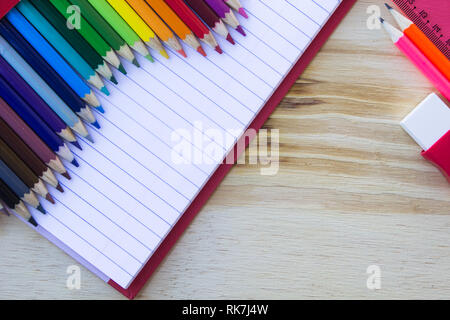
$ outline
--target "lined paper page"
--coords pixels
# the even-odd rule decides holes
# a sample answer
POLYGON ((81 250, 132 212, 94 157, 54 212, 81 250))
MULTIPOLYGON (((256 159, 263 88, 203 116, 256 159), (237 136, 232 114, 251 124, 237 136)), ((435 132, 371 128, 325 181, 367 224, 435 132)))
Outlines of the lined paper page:
POLYGON ((71 148, 80 163, 80 169, 67 164, 72 181, 61 179, 65 193, 52 190, 57 204, 47 207, 48 215, 33 212, 40 225, 98 270, 123 287, 127 288, 233 146, 339 4, 339 0, 242 0, 250 18, 241 22, 248 35, 244 38, 233 30, 232 35, 236 41, 235 46, 216 36, 225 54, 220 55, 205 46, 208 56, 207 60, 185 45, 189 59, 182 59, 173 50, 169 61, 153 52, 156 62, 152 63, 139 57, 140 69, 123 60, 128 76, 115 72, 119 86, 108 85, 111 95, 107 97, 99 95, 106 114, 95 113, 102 129, 88 128, 94 140, 94 144, 81 140, 83 151, 71 148))

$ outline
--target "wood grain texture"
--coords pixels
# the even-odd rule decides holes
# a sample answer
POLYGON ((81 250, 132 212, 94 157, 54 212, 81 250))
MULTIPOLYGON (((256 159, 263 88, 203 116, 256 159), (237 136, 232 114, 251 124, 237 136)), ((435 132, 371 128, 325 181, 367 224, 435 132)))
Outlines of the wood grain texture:
MULTIPOLYGON (((373 4, 383 6, 383 0, 360 0, 297 83, 267 123, 266 128, 280 129, 280 170, 276 176, 261 176, 257 166, 238 165, 230 173, 138 297, 142 299, 204 298, 209 299, 285 298, 290 299, 317 298, 438 298, 450 298, 450 186, 435 168, 420 157, 420 148, 400 129, 399 122, 422 99, 433 90, 431 84, 397 51, 383 31, 366 29, 367 7, 373 4), (366 288, 368 265, 378 265, 381 269, 381 289, 373 291, 366 288)), ((81 289, 72 291, 66 288, 66 268, 75 263, 70 257, 13 218, 0 215, 0 298, 50 298, 99 299, 124 297, 83 268, 81 289)), ((382 14, 391 20, 386 11, 381 7, 382 14)))

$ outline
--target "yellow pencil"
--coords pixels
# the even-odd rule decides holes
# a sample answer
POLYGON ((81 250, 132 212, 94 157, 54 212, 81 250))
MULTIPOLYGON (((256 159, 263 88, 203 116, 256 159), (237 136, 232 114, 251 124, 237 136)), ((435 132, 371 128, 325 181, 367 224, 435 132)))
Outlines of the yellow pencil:
POLYGON ((126 22, 138 35, 148 46, 156 50, 163 56, 166 58, 170 58, 156 35, 153 31, 142 19, 130 6, 126 1, 122 0, 106 0, 115 10, 126 22))

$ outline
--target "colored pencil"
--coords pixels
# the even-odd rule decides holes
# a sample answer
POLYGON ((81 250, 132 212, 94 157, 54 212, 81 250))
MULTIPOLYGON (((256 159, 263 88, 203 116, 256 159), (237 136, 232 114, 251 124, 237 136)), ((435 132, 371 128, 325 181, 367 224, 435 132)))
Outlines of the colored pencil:
POLYGON ((4 163, 0 158, 0 178, 21 200, 45 214, 46 212, 33 191, 25 185, 25 183, 4 163))
POLYGON ((186 24, 199 39, 207 44, 217 51, 218 53, 222 54, 223 52, 221 48, 218 44, 214 36, 210 30, 186 4, 183 0, 164 0, 171 8, 186 24))
POLYGON ((235 29, 244 36, 246 36, 246 34, 232 10, 221 0, 205 0, 210 7, 221 17, 225 23, 229 25, 233 28, 235 29))
POLYGON ((5 183, 0 179, 0 198, 9 208, 13 210, 23 218, 37 228, 38 225, 34 218, 33 218, 31 214, 19 197, 13 193, 5 183))
POLYGON ((70 0, 71 3, 79 7, 82 15, 86 20, 115 51, 116 53, 137 66, 139 66, 135 57, 129 46, 127 44, 119 35, 104 19, 89 3, 87 0, 70 0))
POLYGON ((8 216, 9 216, 9 213, 6 208, 6 205, 3 205, 1 201, 1 197, 0 200, 0 213, 2 213, 8 216))
POLYGON ((27 100, 32 108, 37 114, 41 114, 43 121, 56 133, 62 138, 71 143, 77 144, 76 138, 71 130, 51 109, 34 90, 30 87, 26 81, 22 79, 12 67, 0 55, 0 75, 9 82, 11 86, 17 89, 19 94, 26 100, 27 100))
POLYGON ((0 119, 0 137, 22 160, 38 177, 49 184, 57 189, 61 192, 63 192, 63 190, 57 179, 54 175, 51 169, 46 166, 42 161, 20 138, 8 125, 3 119, 0 119))
POLYGON ((393 16, 396 21, 400 27, 401 31, 413 42, 416 47, 422 51, 422 52, 450 82, 450 61, 433 43, 411 20, 404 16, 387 4, 385 4, 389 11, 393 16))
MULTIPOLYGON (((168 25, 182 41, 197 51, 204 56, 206 56, 206 54, 195 36, 189 28, 178 16, 163 0, 145 0, 153 9, 168 25)), ((90 1, 96 1, 92 0, 90 1)))
POLYGON ((28 125, 33 131, 35 131, 48 146, 59 155, 70 162, 75 161, 73 154, 64 142, 54 132, 50 130, 40 117, 31 109, 28 104, 9 84, 3 77, 0 77, 0 95, 4 100, 28 125))
POLYGON ((85 137, 91 139, 84 125, 80 120, 58 95, 48 85, 34 70, 11 46, 1 35, 0 38, 0 54, 16 71, 42 98, 63 121, 76 132, 85 137))
POLYGON ((69 180, 71 178, 66 169, 59 158, 41 139, 12 109, 0 96, 0 118, 4 120, 8 125, 28 146, 48 167, 59 173, 69 180))
POLYGON ((248 16, 245 10, 242 6, 239 0, 223 0, 228 6, 236 11, 242 16, 247 19, 248 19, 248 16))
POLYGON ((128 24, 139 36, 148 46, 157 51, 164 57, 168 59, 169 57, 167 53, 156 35, 153 31, 141 18, 129 5, 126 1, 122 0, 107 0, 108 2, 115 10, 128 24))
MULTIPOLYGON (((83 37, 102 57, 106 61, 116 68, 124 74, 126 74, 126 71, 120 61, 114 50, 98 33, 84 18, 82 14, 78 19, 80 23, 80 28, 72 26, 76 31, 80 33, 83 37)), ((49 0, 51 4, 55 7, 66 20, 66 24, 71 24, 70 20, 72 13, 68 13, 68 8, 72 5, 66 0, 49 0)), ((41 0, 33 0, 34 3, 38 3, 47 2, 41 0)))
POLYGON ((412 42, 409 38, 404 35, 401 31, 397 29, 387 22, 384 19, 380 18, 383 26, 391 38, 394 43, 406 57, 408 57, 415 65, 434 85, 441 93, 444 96, 450 101, 450 82, 446 78, 427 58, 412 42))
POLYGON ((25 184, 28 187, 46 199, 50 202, 55 203, 47 188, 43 181, 35 174, 31 170, 14 152, 1 138, 0 140, 0 158, 25 184))
MULTIPOLYGON (((16 7, 20 12, 36 29, 67 61, 76 70, 90 83, 107 95, 110 95, 102 80, 94 70, 81 56, 54 28, 28 1, 21 1, 16 7)), ((13 9, 6 15, 10 22, 13 22, 13 18, 12 14, 17 10, 13 9)))
POLYGON ((210 28, 223 37, 227 39, 230 43, 235 44, 234 39, 233 39, 224 23, 214 10, 213 10, 202 0, 186 0, 186 2, 197 14, 210 28))
POLYGON ((64 38, 83 58, 93 69, 105 78, 111 81, 117 85, 117 81, 107 63, 102 57, 83 37, 80 33, 73 29, 68 29, 66 19, 60 14, 56 8, 46 1, 38 1, 30 0, 30 1, 44 18, 48 22, 54 27, 56 32, 64 38))
POLYGON ((101 112, 104 113, 104 112, 95 94, 90 88, 60 55, 41 35, 17 10, 13 10, 3 21, 8 21, 28 42, 52 67, 71 87, 83 100, 101 112))
POLYGON ((105 0, 88 0, 89 2, 95 9, 111 26, 127 43, 131 48, 150 61, 154 62, 152 57, 145 45, 139 37, 133 30, 122 18, 105 0))
MULTIPOLYGON (((98 128, 100 127, 91 111, 89 106, 85 105, 83 101, 59 75, 19 33, 6 21, 4 22, 0 22, 0 35, 4 37, 9 43, 22 57, 41 77, 55 92, 65 103, 67 107, 84 119, 98 128)), ((66 112, 71 112, 67 108, 66 112)), ((80 122, 79 118, 76 123, 80 122)), ((76 117, 73 113, 72 117, 76 117)))
POLYGON ((144 0, 126 0, 130 5, 136 12, 147 24, 165 44, 182 55, 183 57, 187 57, 186 54, 178 40, 173 33, 155 12, 150 7, 144 0))

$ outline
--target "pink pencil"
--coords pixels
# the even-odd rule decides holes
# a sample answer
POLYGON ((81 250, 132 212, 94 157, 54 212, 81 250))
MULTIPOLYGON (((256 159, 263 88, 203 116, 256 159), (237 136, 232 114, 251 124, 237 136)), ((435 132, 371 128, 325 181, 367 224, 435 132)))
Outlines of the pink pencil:
POLYGON ((245 10, 242 6, 239 0, 223 0, 227 5, 236 11, 239 12, 240 15, 248 19, 248 16, 245 10))
POLYGON ((390 36, 395 45, 402 51, 404 55, 410 59, 416 66, 433 84, 441 93, 446 99, 450 100, 450 82, 446 78, 409 39, 408 37, 404 35, 401 31, 397 29, 387 22, 384 19, 380 18, 383 26, 390 36))

